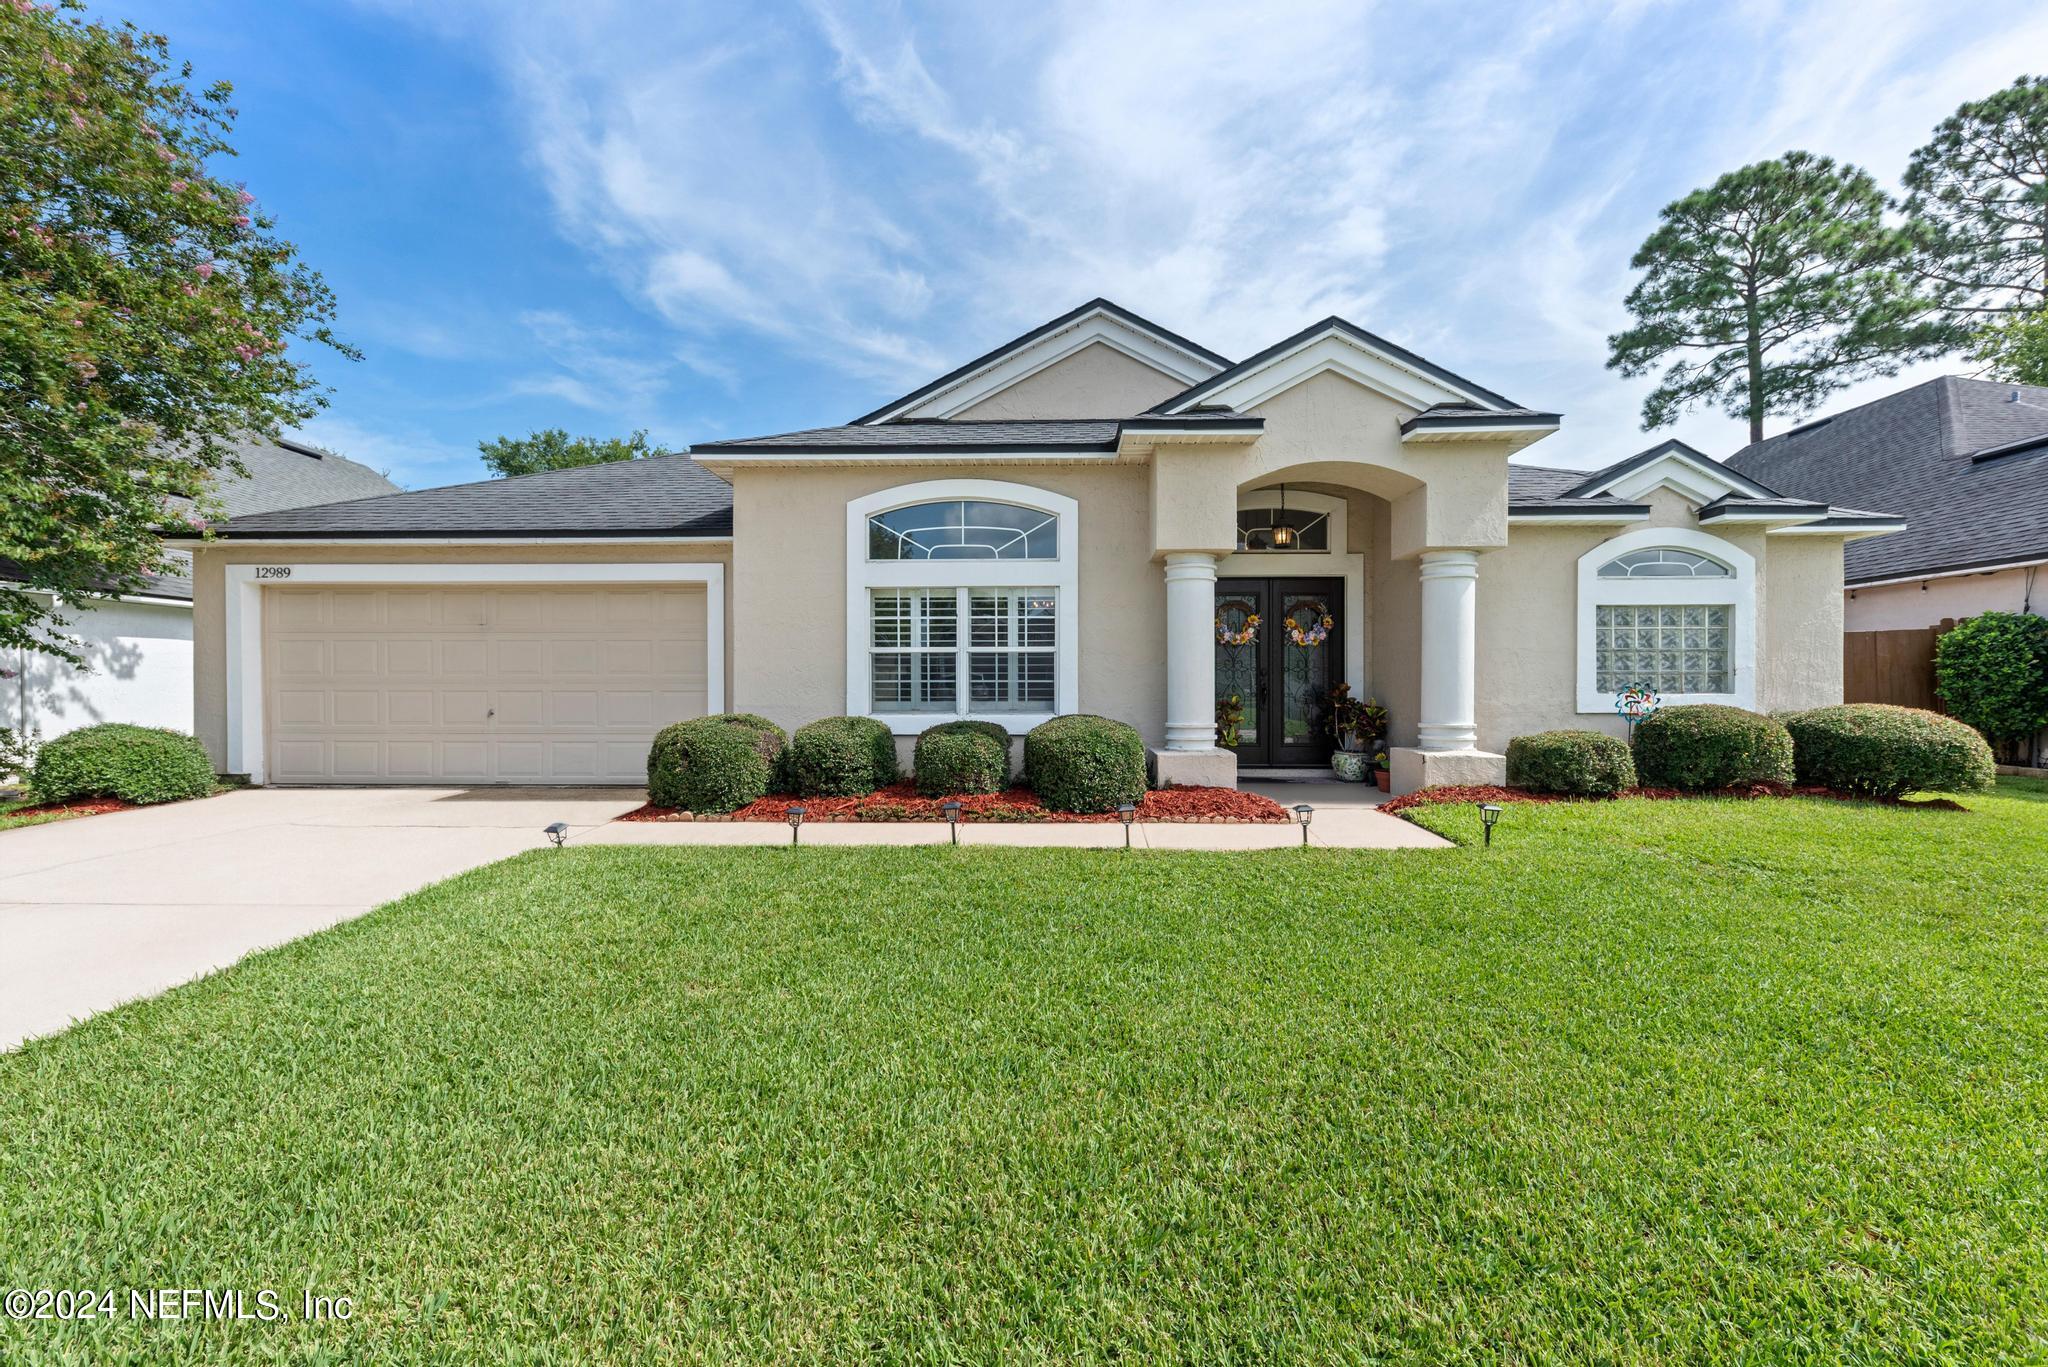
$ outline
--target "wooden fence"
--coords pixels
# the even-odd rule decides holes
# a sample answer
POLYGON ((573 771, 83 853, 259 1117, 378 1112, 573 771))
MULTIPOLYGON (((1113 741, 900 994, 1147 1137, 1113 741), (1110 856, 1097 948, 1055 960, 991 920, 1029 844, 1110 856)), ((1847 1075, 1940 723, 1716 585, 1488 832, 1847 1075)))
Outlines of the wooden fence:
POLYGON ((1872 702, 1935 710, 1942 710, 1935 689, 1934 657, 1937 638, 1956 624, 1952 618, 1935 627, 1882 631, 1846 632, 1844 636, 1844 702, 1872 702))

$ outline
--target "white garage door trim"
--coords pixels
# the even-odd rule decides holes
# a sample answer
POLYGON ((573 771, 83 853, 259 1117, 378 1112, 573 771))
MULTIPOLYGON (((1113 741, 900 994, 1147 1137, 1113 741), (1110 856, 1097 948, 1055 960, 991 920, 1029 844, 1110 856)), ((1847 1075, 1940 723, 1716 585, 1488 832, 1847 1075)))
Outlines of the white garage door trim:
POLYGON ((341 585, 400 586, 614 584, 700 584, 706 587, 706 709, 713 714, 725 711, 724 565, 720 564, 552 563, 375 564, 277 562, 226 566, 226 652, 227 771, 248 774, 254 784, 268 781, 264 718, 263 591, 266 587, 341 585))

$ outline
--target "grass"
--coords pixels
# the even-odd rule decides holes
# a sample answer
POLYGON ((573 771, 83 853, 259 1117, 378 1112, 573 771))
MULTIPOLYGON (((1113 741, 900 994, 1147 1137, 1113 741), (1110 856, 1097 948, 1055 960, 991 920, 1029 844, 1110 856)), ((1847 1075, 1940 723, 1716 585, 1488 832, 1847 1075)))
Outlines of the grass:
POLYGON ((29 797, 15 800, 0 800, 0 831, 72 818, 78 813, 66 811, 36 812, 32 810, 38 803, 29 797))
POLYGON ((362 919, 0 1058, 0 1286, 266 1288, 353 1296, 348 1323, 0 1324, 0 1359, 96 1361, 1096 1360, 1978 1362, 2048 1357, 2048 784, 2008 781, 1961 813, 1805 800, 1510 807, 1487 854, 1467 808, 1422 815, 1465 847, 1446 852, 1179 855, 977 849, 540 851, 451 880, 362 919))

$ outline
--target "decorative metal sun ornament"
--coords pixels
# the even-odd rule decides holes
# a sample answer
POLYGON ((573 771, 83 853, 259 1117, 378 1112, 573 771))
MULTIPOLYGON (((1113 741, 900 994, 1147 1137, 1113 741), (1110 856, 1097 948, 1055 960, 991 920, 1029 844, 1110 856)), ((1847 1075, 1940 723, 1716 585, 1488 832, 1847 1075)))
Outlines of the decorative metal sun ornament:
POLYGON ((1646 685, 1634 684, 1616 692, 1614 710, 1628 722, 1631 743, 1637 725, 1660 706, 1661 700, 1658 694, 1646 685))

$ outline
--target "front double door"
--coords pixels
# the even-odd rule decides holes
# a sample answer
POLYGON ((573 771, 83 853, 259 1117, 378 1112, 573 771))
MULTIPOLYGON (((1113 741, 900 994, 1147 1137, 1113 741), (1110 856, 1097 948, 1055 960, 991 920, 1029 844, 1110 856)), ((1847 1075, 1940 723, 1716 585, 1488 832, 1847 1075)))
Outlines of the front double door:
POLYGON ((1328 731, 1329 693, 1342 679, 1343 579, 1275 578, 1217 580, 1215 679, 1219 699, 1235 698, 1242 715, 1234 748, 1242 766, 1321 765, 1335 745, 1328 731))

